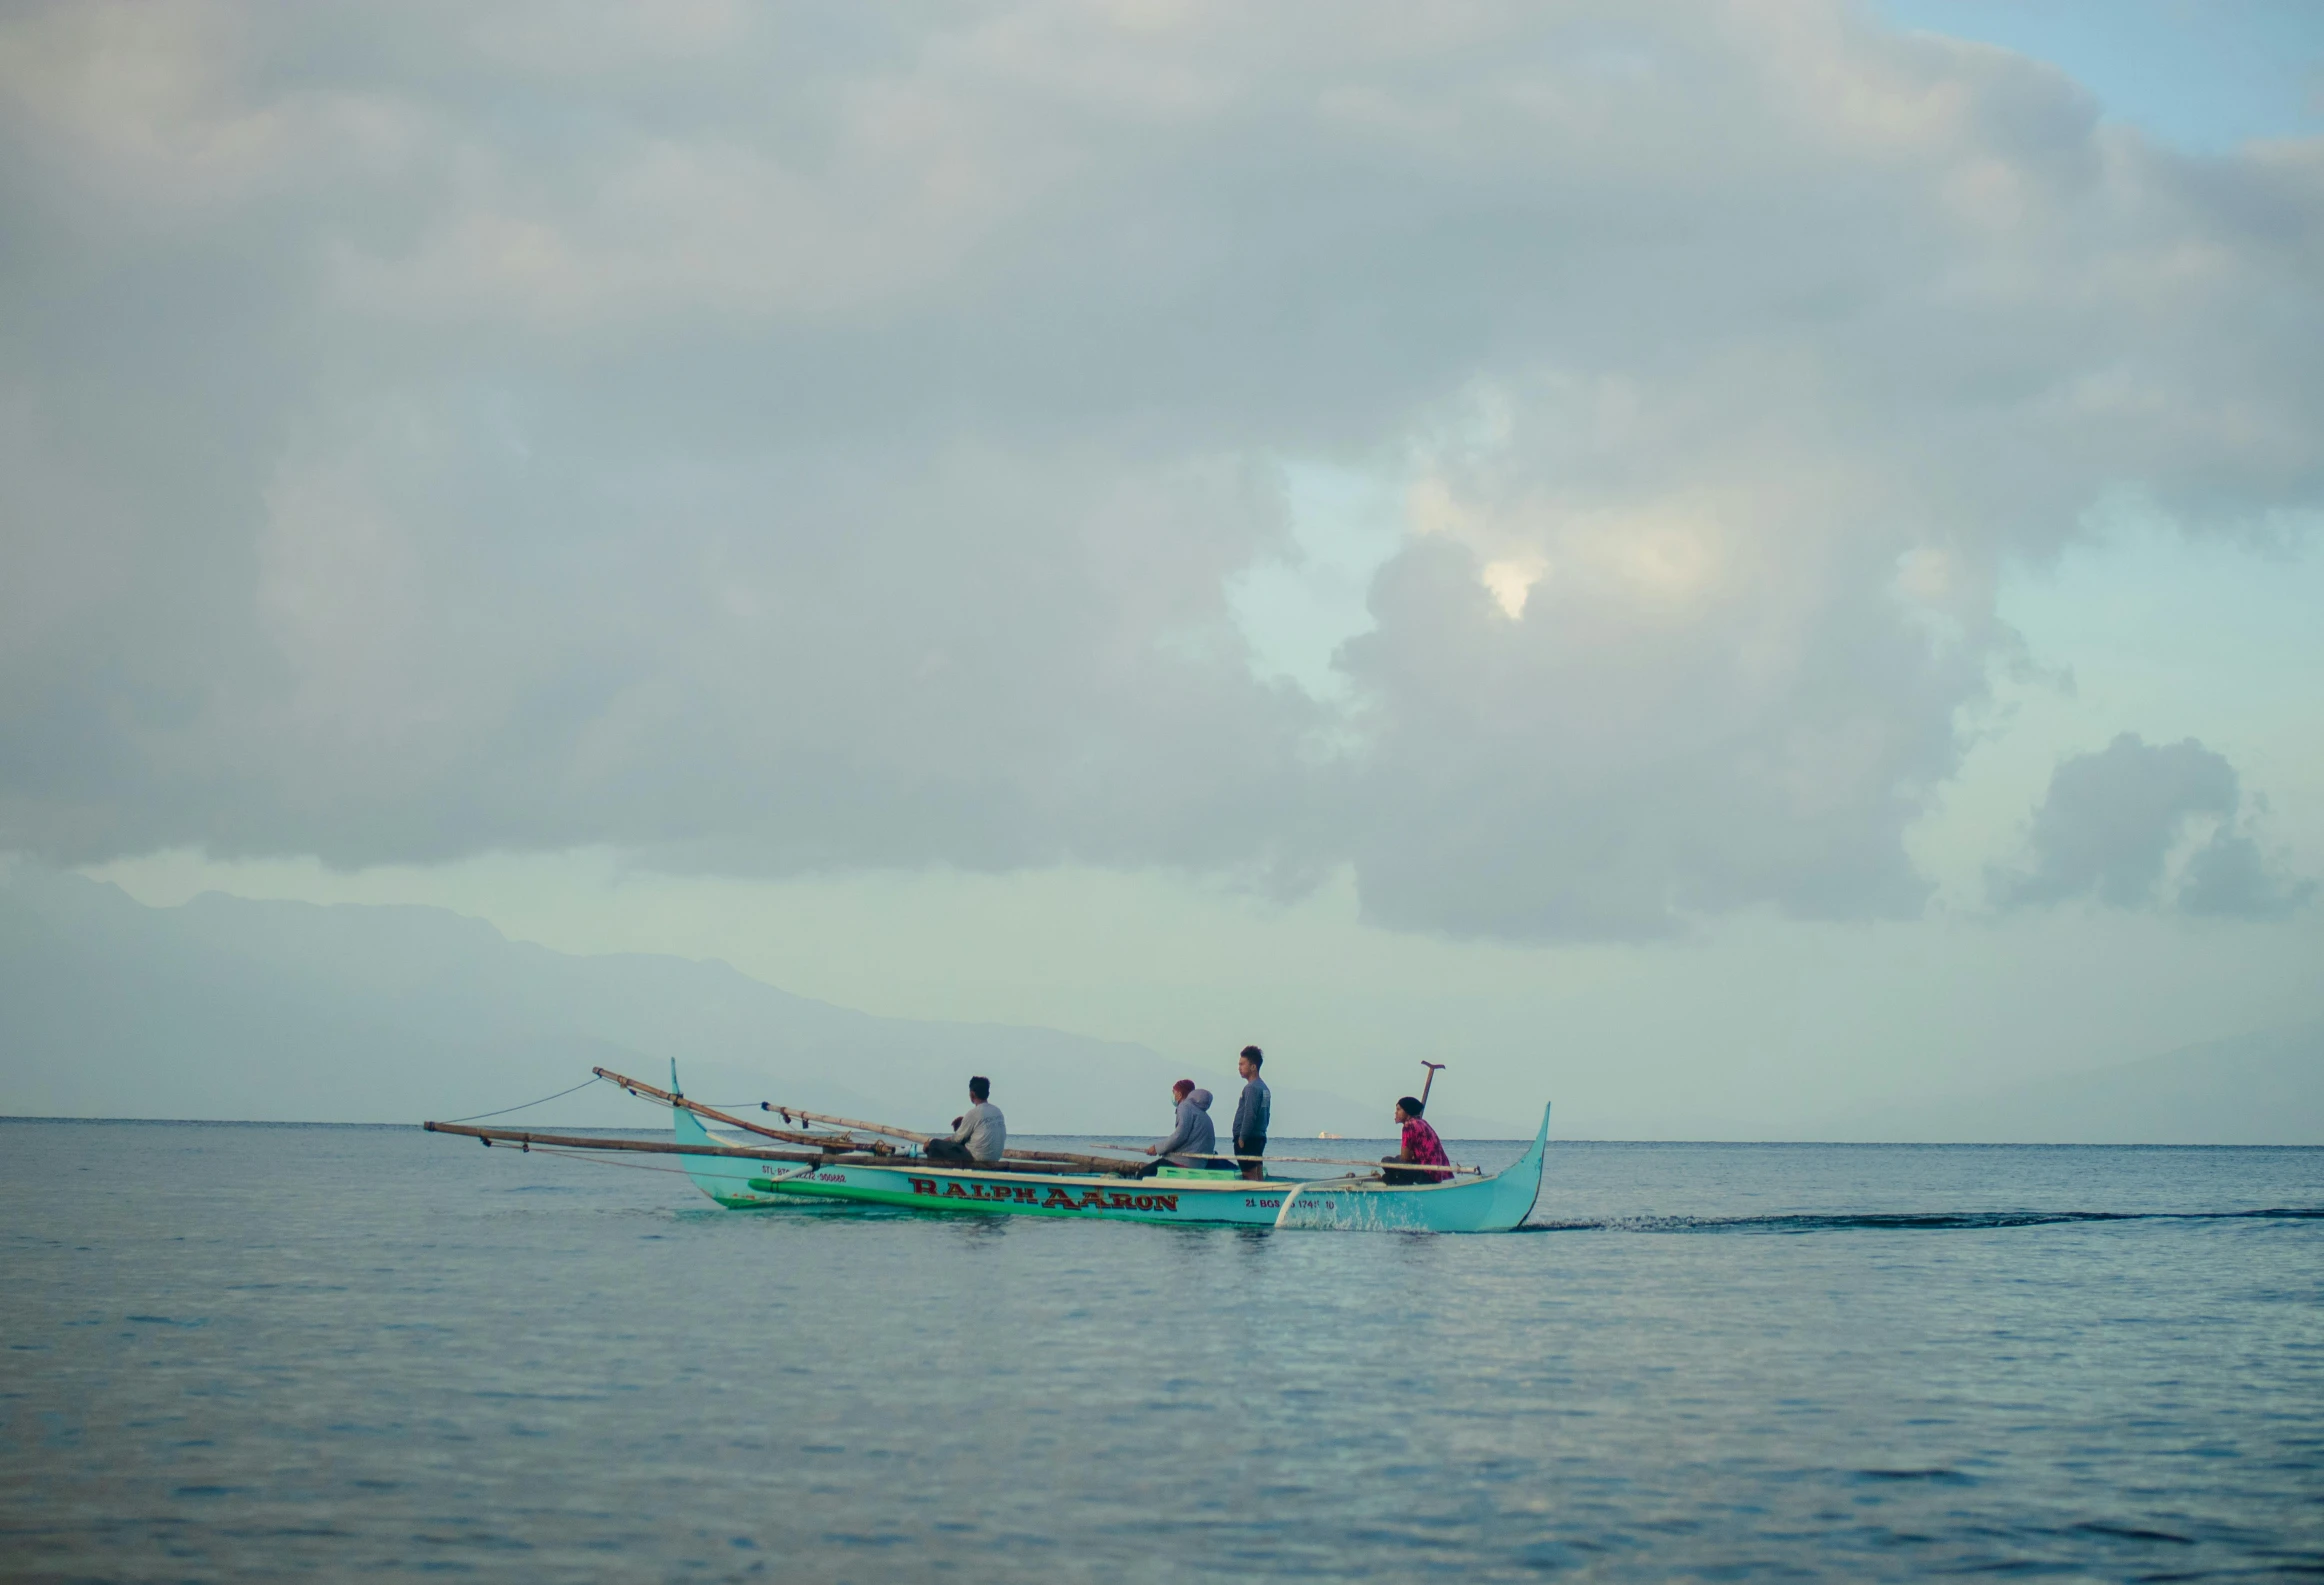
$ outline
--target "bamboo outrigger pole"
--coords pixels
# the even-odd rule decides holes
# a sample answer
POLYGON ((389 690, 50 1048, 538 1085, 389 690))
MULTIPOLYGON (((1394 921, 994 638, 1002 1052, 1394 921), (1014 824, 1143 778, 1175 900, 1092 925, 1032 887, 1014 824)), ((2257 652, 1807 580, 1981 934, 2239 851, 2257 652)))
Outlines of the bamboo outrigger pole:
POLYGON ((546 1147, 728 1157, 813 1164, 829 1159, 822 1153, 788 1152, 759 1147, 682 1144, 673 1141, 625 1139, 484 1128, 468 1125, 429 1121, 422 1124, 425 1131, 480 1138, 487 1146, 497 1142, 517 1144, 526 1148, 536 1144, 546 1147))
POLYGON ((923 1162, 892 1153, 880 1157, 865 1151, 827 1152, 786 1151, 754 1146, 733 1146, 541 1133, 430 1121, 423 1123, 423 1130, 479 1138, 484 1144, 507 1143, 528 1150, 533 1146, 588 1151, 622 1151, 787 1162, 810 1166, 853 1165, 903 1166, 935 1175, 981 1175, 1119 1176, 1118 1169, 1096 1174, 1070 1164, 1011 1160, 987 1163, 923 1162))
POLYGON ((771 1102, 762 1102, 759 1109, 789 1118, 796 1118, 829 1126, 904 1139, 923 1146, 937 1136, 892 1126, 851 1119, 771 1102))
POLYGON ((603 1067, 596 1067, 591 1070, 599 1077, 615 1083, 630 1094, 645 1096, 755 1134, 788 1142, 814 1145, 819 1148, 849 1151, 869 1151, 876 1155, 894 1154, 894 1148, 878 1142, 865 1143, 842 1135, 825 1135, 779 1130, 752 1122, 603 1067))
MULTIPOLYGON (((601 1066, 591 1071, 635 1095, 644 1096, 765 1137, 828 1148, 836 1144, 849 1151, 868 1151, 876 1156, 893 1156, 894 1149, 875 1142, 868 1144, 838 1136, 779 1130, 751 1122, 601 1066)), ((778 1103, 761 1102, 761 1110, 790 1120, 795 1118, 910 1141, 924 1147, 934 1136, 891 1126, 838 1117, 778 1103)), ((1088 1154, 1010 1149, 1004 1151, 1004 1163, 1064 1163, 1092 1171, 1121 1174, 1133 1169, 1138 1163, 1088 1154)))
MULTIPOLYGON (((591 1069, 594 1074, 636 1096, 645 1097, 763 1137, 814 1147, 826 1156, 855 1155, 893 1162, 901 1153, 875 1140, 868 1143, 842 1135, 780 1130, 759 1124, 601 1066, 591 1069)), ((999 1162, 973 1164, 987 1170, 1055 1171, 1055 1166, 1033 1164, 1062 1164, 1089 1172, 1126 1175, 1145 1164, 1133 1160, 1082 1153, 1010 1149, 999 1162)), ((933 1136, 895 1127, 839 1117, 777 1103, 761 1102, 761 1109, 772 1114, 913 1141, 924 1146, 933 1136)), ((1272 1155, 1244 1156, 1211 1152, 1226 1159, 1375 1168, 1385 1164, 1362 1159, 1272 1155)), ((1455 1174, 1482 1175, 1482 1168, 1455 1165, 1447 1170, 1455 1174)), ((439 1131, 474 1132, 431 1123, 439 1131)))
POLYGON ((1445 1166, 1418 1166, 1386 1158, 1375 1160, 1368 1158, 1330 1158, 1295 1156, 1264 1155, 1260 1156, 1238 1156, 1231 1158, 1239 1161, 1278 1162, 1304 1164, 1338 1165, 1362 1167, 1398 1167, 1482 1176, 1483 1168, 1473 1165, 1453 1164, 1445 1166))

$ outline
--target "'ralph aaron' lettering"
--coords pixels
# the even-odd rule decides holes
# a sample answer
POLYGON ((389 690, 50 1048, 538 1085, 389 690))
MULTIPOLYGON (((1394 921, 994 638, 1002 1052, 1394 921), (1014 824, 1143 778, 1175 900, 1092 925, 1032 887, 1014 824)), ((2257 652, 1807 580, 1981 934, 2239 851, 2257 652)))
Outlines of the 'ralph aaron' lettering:
POLYGON ((909 1177, 910 1192, 917 1196, 978 1202, 1034 1205, 1044 1209, 1084 1210, 1103 1209, 1176 1212, 1178 1194, 1136 1194, 1125 1191, 1090 1188, 1077 1194, 1066 1186, 1050 1185, 1046 1197, 1040 1194, 1040 1186, 948 1181, 942 1183, 925 1177, 909 1177))

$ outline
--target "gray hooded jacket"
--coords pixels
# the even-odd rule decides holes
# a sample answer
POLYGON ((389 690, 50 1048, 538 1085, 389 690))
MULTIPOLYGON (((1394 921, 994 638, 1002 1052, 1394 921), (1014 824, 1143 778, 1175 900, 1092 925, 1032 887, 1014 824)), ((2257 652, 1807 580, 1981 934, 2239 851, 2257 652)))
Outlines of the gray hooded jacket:
POLYGON ((1211 1092, 1197 1088, 1177 1107, 1175 1128, 1170 1135, 1156 1143, 1156 1153, 1166 1158, 1172 1165, 1199 1168, 1207 1165, 1209 1156, 1215 1152, 1215 1129, 1207 1113, 1213 1098, 1211 1092))

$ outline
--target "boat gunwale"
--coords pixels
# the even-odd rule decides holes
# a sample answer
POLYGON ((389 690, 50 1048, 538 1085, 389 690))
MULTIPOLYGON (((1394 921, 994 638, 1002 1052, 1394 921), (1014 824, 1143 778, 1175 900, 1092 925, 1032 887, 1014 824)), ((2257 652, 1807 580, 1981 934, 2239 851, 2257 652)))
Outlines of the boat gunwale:
MULTIPOLYGON (((888 1171, 908 1176, 981 1180, 998 1179, 1035 1185, 1075 1185, 1085 1187, 1116 1187, 1131 1182, 1169 1185, 1169 1192, 1232 1194, 1255 1190, 1329 1186, 1336 1191, 1413 1193, 1482 1185, 1495 1181, 1511 1168, 1424 1184, 1387 1184, 1378 1176, 1350 1179, 1343 1175, 1300 1178, 1235 1179, 1231 1180, 1134 1177, 1126 1174, 1013 1172, 1004 1167, 964 1167, 958 1164, 933 1164, 920 1157, 898 1157, 874 1161, 838 1160, 815 1164, 817 1169, 888 1171)), ((812 1172, 771 1180, 779 1191, 795 1182, 803 1186, 814 1184, 812 1172)), ((840 1185, 817 1185, 823 1189, 840 1185)))

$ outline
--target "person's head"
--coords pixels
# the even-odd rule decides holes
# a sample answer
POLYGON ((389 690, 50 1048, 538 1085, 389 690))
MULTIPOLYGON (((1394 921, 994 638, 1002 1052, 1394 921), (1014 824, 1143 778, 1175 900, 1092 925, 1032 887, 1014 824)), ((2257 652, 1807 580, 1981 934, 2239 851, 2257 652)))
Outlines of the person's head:
POLYGON ((1191 1080, 1181 1079, 1174 1084, 1172 1091, 1174 1102, 1184 1102, 1196 1087, 1191 1080))
POLYGON ((1396 1106, 1396 1120, 1399 1124, 1418 1119, 1423 1115, 1424 1103, 1416 1097, 1406 1096, 1399 1099, 1396 1106))
POLYGON ((1238 1071, 1245 1080, 1255 1079, 1263 1063, 1263 1054, 1260 1048, 1253 1045, 1244 1047, 1238 1058, 1238 1071))
POLYGON ((968 1090, 973 1102, 981 1104, 988 1099, 990 1091, 990 1080, 983 1076, 972 1076, 968 1083, 968 1090))

